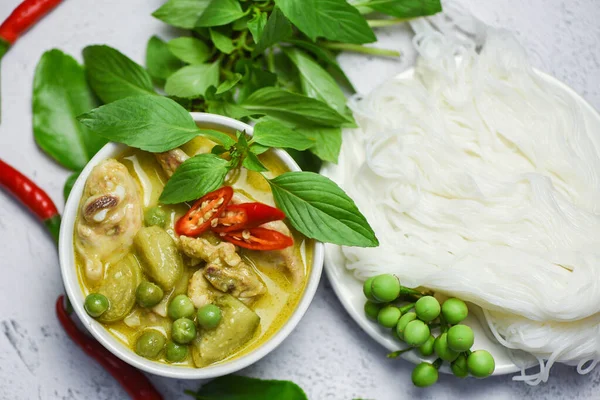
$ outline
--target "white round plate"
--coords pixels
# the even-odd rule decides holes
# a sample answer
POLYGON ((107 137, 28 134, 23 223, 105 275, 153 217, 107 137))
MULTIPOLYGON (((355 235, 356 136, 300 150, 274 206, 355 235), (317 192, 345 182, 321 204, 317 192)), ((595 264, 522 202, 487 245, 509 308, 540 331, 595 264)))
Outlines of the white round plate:
MULTIPOLYGON (((345 267, 345 262, 339 245, 325 244, 325 270, 335 292, 345 309, 364 331, 375 340, 391 352, 403 348, 402 344, 393 337, 389 329, 384 329, 366 317, 363 309, 365 300, 362 290, 362 282, 357 279, 345 267)), ((496 364, 494 375, 503 375, 517 372, 521 370, 511 358, 509 351, 495 340, 488 328, 483 325, 472 311, 465 322, 474 330, 475 338, 474 349, 486 349, 494 356, 496 364)), ((538 75, 559 90, 570 96, 576 102, 584 116, 589 129, 593 129, 600 133, 600 114, 572 89, 552 76, 536 70, 538 75)), ((432 359, 421 358, 417 351, 402 353, 403 358, 415 364, 425 360, 432 361, 432 359)), ((335 181, 340 181, 336 178, 337 172, 332 164, 325 164, 320 173, 335 181)), ((413 77, 414 68, 397 75, 396 79, 408 79, 413 77)), ((530 358, 529 362, 523 362, 527 368, 538 364, 530 358)), ((441 367, 442 372, 450 373, 449 367, 445 364, 441 367)))

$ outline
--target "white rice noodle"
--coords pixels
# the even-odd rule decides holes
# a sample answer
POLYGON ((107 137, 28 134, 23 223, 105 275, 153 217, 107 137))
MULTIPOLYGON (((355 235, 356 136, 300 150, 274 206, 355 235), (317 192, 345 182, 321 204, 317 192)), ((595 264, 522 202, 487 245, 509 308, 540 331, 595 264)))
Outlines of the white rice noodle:
POLYGON ((599 132, 592 132, 576 103, 562 91, 550 85, 533 72, 522 49, 510 35, 491 31, 480 55, 468 46, 451 44, 440 34, 417 35, 414 42, 420 54, 414 79, 396 79, 386 83, 364 98, 356 96, 349 101, 360 128, 346 131, 339 164, 328 168, 370 221, 382 245, 378 248, 342 248, 348 267, 360 279, 385 272, 397 274, 406 286, 430 288, 471 302, 483 308, 491 330, 503 346, 528 352, 540 360, 540 373, 516 378, 534 384, 547 380, 551 365, 556 361, 578 366, 579 373, 589 372, 600 359, 600 181, 599 132))

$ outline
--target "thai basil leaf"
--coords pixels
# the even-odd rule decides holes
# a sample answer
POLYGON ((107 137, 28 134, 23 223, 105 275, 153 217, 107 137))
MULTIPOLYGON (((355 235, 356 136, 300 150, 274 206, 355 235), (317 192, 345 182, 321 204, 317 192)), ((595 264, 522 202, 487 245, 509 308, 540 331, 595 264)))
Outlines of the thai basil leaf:
POLYGON ((359 13, 357 9, 349 4, 344 0, 275 0, 275 4, 279 7, 285 16, 301 31, 314 41, 319 37, 323 37, 327 39, 347 43, 359 44, 368 43, 376 41, 376 37, 364 18, 359 13))
POLYGON ((241 18, 245 15, 241 7, 239 0, 212 0, 196 22, 195 27, 207 27, 222 26, 241 18))
POLYGON ((268 19, 253 52, 253 56, 263 52, 268 48, 279 42, 284 41, 293 35, 292 26, 288 20, 278 7, 275 7, 268 19))
POLYGON ((59 50, 54 49, 43 54, 36 68, 33 89, 33 101, 32 105, 34 138, 39 147, 63 166, 72 170, 78 170, 84 167, 92 157, 107 141, 78 123, 76 117, 82 113, 90 110, 96 106, 93 94, 87 84, 84 69, 75 59, 59 50))
POLYGON ((231 102, 224 100, 216 100, 207 102, 208 105, 207 112, 227 116, 236 119, 240 119, 249 116, 253 114, 253 112, 247 110, 231 102))
POLYGON ((235 140, 225 133, 214 130, 207 129, 203 129, 198 131, 198 135, 204 137, 213 141, 219 143, 227 149, 236 144, 235 140))
POLYGON ((147 71, 142 67, 115 49, 108 46, 101 45, 87 46, 83 51, 83 56, 89 83, 96 94, 104 103, 108 103, 131 96, 155 94, 151 78, 147 71))
POLYGON ((199 400, 263 400, 267 399, 288 400, 308 400, 307 396, 301 388, 293 382, 272 380, 263 380, 235 375, 228 375, 213 380, 208 383, 203 385, 196 393, 189 391, 187 393, 199 400))
POLYGON ((293 92, 301 92, 301 84, 299 72, 298 70, 291 60, 282 52, 278 52, 274 54, 274 72, 276 73, 279 86, 283 89, 293 92))
POLYGON ((267 22, 267 14, 260 12, 255 15, 247 22, 247 26, 252 36, 255 43, 258 43, 263 31, 265 26, 267 22))
POLYGON ((328 178, 312 172, 287 172, 269 181, 276 204, 286 215, 291 224, 300 232, 308 237, 323 242, 349 246, 375 247, 379 244, 374 232, 365 218, 360 212, 354 203, 339 186, 328 178))
POLYGON ((369 7, 376 11, 399 18, 414 18, 416 17, 432 15, 442 11, 442 6, 440 0, 404 0, 400 1, 396 0, 375 0, 369 3, 369 7))
POLYGON ((187 160, 178 167, 175 172, 168 181, 159 199, 164 204, 173 204, 180 203, 197 199, 218 188, 223 185, 224 180, 230 168, 229 162, 213 154, 199 154, 187 160))
POLYGON ((63 193, 64 201, 66 202, 75 183, 81 172, 81 170, 80 170, 71 174, 67 179, 64 185, 63 189, 63 193))
POLYGON ((244 167, 249 170, 257 172, 265 172, 269 170, 262 164, 262 163, 258 158, 256 154, 252 152, 248 152, 242 163, 243 167, 244 167))
POLYGON ((202 64, 210 58, 212 53, 208 46, 202 41, 196 38, 190 37, 182 37, 173 39, 168 42, 168 48, 173 55, 179 59, 189 64, 202 64))
POLYGON ((317 63, 306 53, 298 49, 292 48, 285 51, 285 52, 296 66, 300 74, 302 89, 304 94, 310 97, 323 101, 339 113, 346 116, 350 121, 354 121, 346 105, 346 97, 336 82, 330 74, 317 63))
POLYGON ((168 95, 186 98, 195 98, 202 97, 210 86, 217 86, 219 83, 219 62, 209 64, 203 64, 186 66, 175 73, 168 78, 165 85, 165 91, 168 95))
POLYGON ((303 151, 299 151, 292 149, 285 149, 288 153, 294 160, 303 171, 308 171, 317 173, 319 172, 323 162, 315 155, 311 151, 307 150, 303 151))
POLYGON ((243 101, 254 92, 262 88, 273 86, 277 83, 277 75, 269 71, 263 69, 259 66, 255 64, 250 60, 241 60, 236 65, 236 72, 240 73, 244 76, 241 81, 241 86, 238 93, 237 98, 239 102, 243 101))
POLYGON ((314 145, 309 149, 322 160, 334 163, 337 163, 342 143, 342 132, 341 128, 309 127, 311 128, 297 128, 296 131, 313 141, 314 145))
POLYGON ((166 23, 179 28, 192 29, 195 27, 197 22, 208 6, 211 2, 211 0, 169 0, 151 15, 161 20, 166 23))
POLYGON ((242 102, 240 106, 253 113, 267 115, 279 119, 289 121, 298 125, 311 125, 338 126, 346 122, 346 119, 337 112, 324 103, 306 96, 271 87, 266 87, 252 93, 249 97, 242 102))
POLYGON ((290 148, 298 150, 305 150, 312 147, 315 143, 315 141, 304 135, 295 131, 294 130, 279 122, 272 120, 268 120, 264 121, 260 121, 254 126, 253 141, 254 142, 264 146, 280 148, 290 148))
POLYGON ((255 154, 258 155, 262 154, 270 149, 270 147, 268 146, 264 146, 255 142, 250 147, 250 151, 255 154))
POLYGON ((231 89, 242 79, 242 75, 238 73, 234 73, 230 78, 223 82, 217 87, 215 95, 216 94, 220 94, 228 91, 231 89))
POLYGON ((229 36, 222 33, 214 29, 210 29, 210 37, 214 45, 217 49, 223 53, 228 54, 232 53, 235 48, 232 40, 229 36))
POLYGON ((332 70, 334 77, 340 80, 342 84, 348 87, 352 93, 356 92, 352 84, 340 66, 332 52, 317 45, 311 42, 300 40, 288 40, 287 42, 310 52, 322 62, 326 64, 332 70))
POLYGON ((170 150, 187 142, 201 133, 189 112, 173 100, 160 96, 139 96, 122 99, 95 109, 78 117, 79 121, 93 132, 109 140, 151 152, 162 152, 170 150))
POLYGON ((146 52, 146 68, 151 77, 164 84, 164 80, 183 66, 182 62, 169 50, 168 44, 158 37, 153 35, 148 42, 146 52))

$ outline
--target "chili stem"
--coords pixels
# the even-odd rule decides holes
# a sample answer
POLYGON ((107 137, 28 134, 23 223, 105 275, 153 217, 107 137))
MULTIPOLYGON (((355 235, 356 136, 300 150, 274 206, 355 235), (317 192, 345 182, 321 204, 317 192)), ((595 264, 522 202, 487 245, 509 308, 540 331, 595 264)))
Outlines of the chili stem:
POLYGON ((320 45, 325 48, 333 50, 346 51, 379 56, 399 57, 402 54, 396 50, 382 49, 372 47, 368 47, 360 45, 347 43, 325 42, 321 42, 320 45))

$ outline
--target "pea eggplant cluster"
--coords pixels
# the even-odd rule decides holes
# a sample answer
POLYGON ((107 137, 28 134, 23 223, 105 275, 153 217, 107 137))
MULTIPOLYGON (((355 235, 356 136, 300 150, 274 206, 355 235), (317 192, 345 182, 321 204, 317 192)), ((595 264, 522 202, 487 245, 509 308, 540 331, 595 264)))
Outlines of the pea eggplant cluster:
POLYGON ((379 323, 383 327, 391 329, 396 338, 408 344, 407 348, 389 354, 388 358, 397 358, 400 354, 417 349, 423 357, 437 356, 433 363, 423 361, 415 367, 412 373, 412 383, 418 387, 426 387, 434 384, 438 379, 438 370, 444 361, 449 362, 454 375, 460 378, 466 378, 469 374, 478 378, 484 378, 491 375, 495 368, 495 360, 487 350, 471 350, 474 343, 474 333, 470 327, 460 323, 468 316, 468 308, 462 300, 455 298, 449 298, 441 304, 435 297, 401 286, 399 279, 392 274, 382 274, 366 280, 363 287, 364 294, 367 299, 364 309, 368 318, 379 323), (432 330, 439 328, 439 335, 433 335, 432 330))
MULTIPOLYGON (((167 314, 173 321, 171 331, 171 340, 167 341, 163 333, 155 329, 145 329, 137 339, 135 345, 135 351, 138 355, 150 359, 156 359, 164 348, 166 360, 170 362, 180 362, 186 358, 189 350, 187 345, 195 339, 197 334, 196 324, 203 329, 215 329, 221 321, 221 309, 213 304, 208 304, 196 310, 190 298, 183 294, 179 294, 168 304, 167 314), (196 316, 196 322, 192 319, 196 316)), ((142 307, 147 308, 154 307, 163 299, 163 290, 152 282, 141 282, 136 291, 136 301, 142 307)), ((107 297, 99 293, 91 293, 85 298, 84 308, 91 317, 98 318, 109 309, 110 305, 107 297)))

